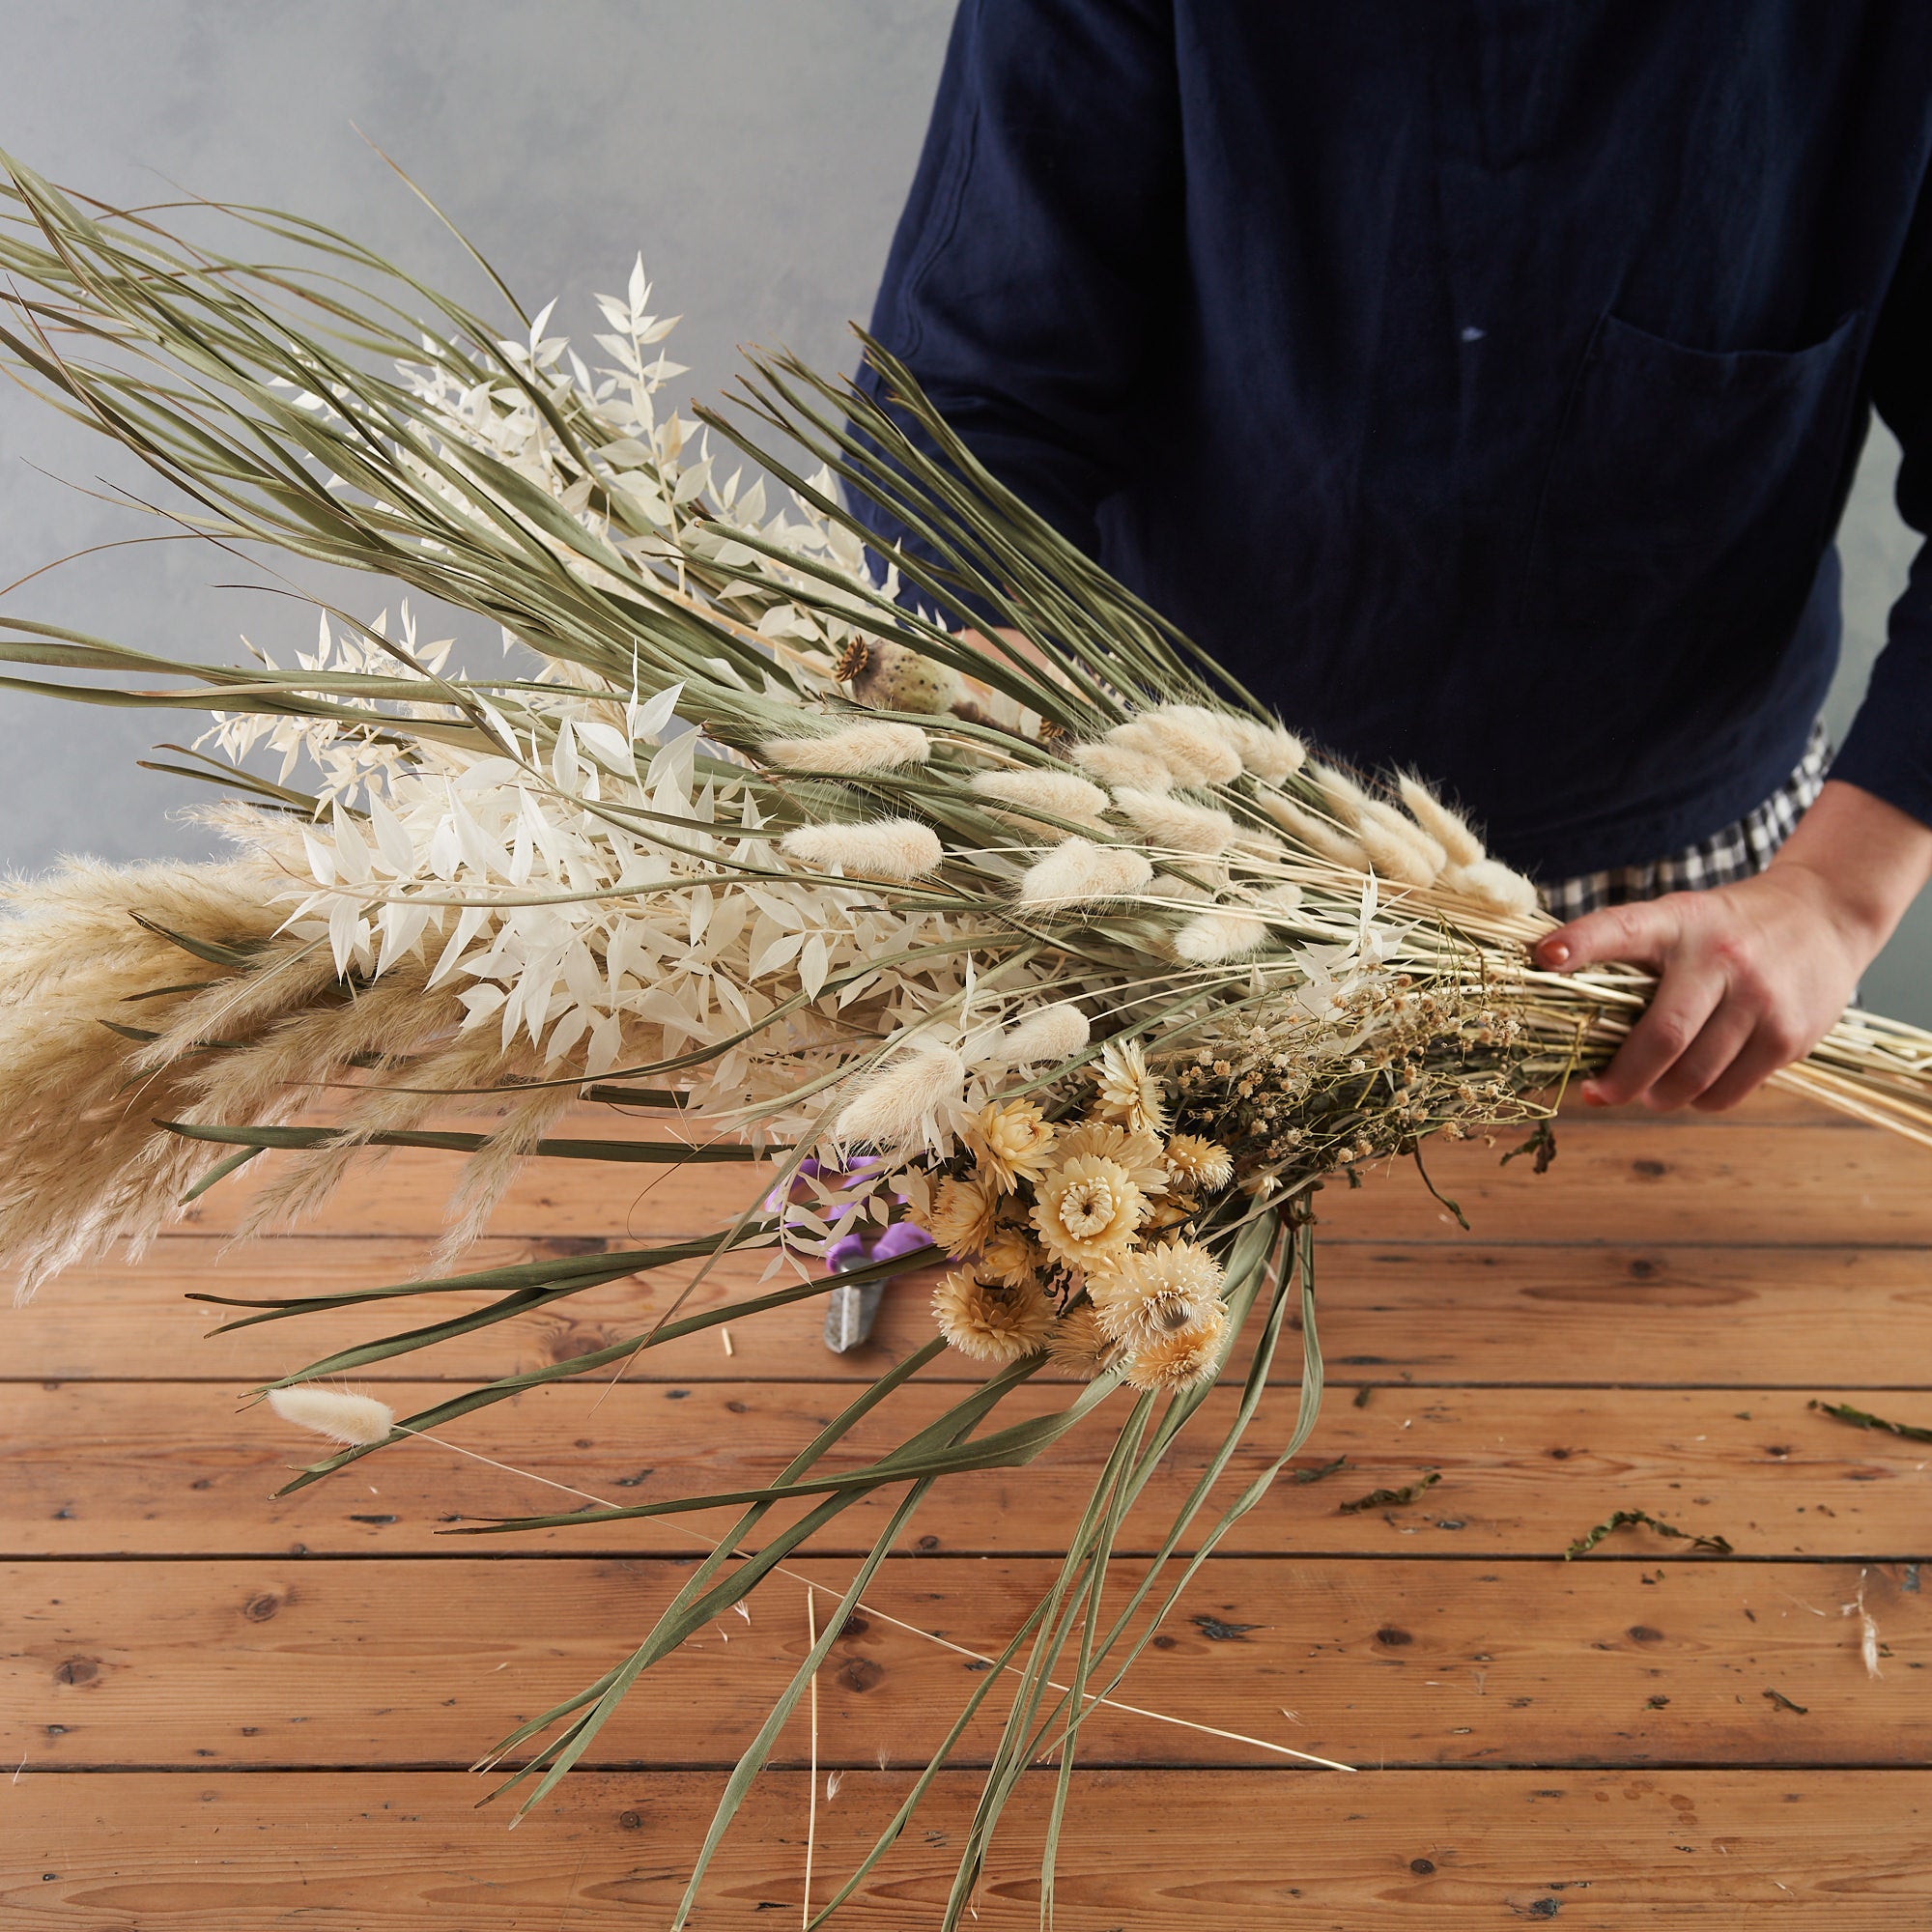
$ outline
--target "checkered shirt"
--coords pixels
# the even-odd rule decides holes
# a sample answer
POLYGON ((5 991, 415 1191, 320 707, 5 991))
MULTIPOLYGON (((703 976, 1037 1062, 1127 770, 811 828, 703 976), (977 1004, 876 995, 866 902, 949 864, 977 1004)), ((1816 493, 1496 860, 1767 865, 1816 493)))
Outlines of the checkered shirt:
POLYGON ((1564 923, 1603 907, 1655 898, 1672 892, 1706 889, 1738 881, 1763 870, 1821 790, 1833 753, 1822 721, 1814 726, 1803 759, 1782 786, 1745 817, 1686 850, 1648 864, 1594 872, 1539 888, 1544 907, 1564 923))

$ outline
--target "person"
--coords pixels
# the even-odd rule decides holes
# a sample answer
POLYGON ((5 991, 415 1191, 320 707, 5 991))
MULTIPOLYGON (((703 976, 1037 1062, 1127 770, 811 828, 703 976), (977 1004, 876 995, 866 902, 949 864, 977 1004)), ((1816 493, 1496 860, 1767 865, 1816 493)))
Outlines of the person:
MULTIPOLYGON (((1565 922, 1536 949, 1548 969, 1632 959, 1659 972, 1654 1001, 1586 1100, 1725 1109, 1817 1042, 1932 871, 1932 565, 1920 554, 1852 730, 1833 760, 1815 721, 1837 658, 1839 572, 1833 539, 1874 405, 1903 443, 1899 508, 1921 533, 1932 511, 1932 8, 1897 0, 963 0, 871 325, 983 464, 1310 738, 1361 766, 1413 768, 1445 784, 1565 922)), ((873 509, 882 541, 908 534, 873 509)))

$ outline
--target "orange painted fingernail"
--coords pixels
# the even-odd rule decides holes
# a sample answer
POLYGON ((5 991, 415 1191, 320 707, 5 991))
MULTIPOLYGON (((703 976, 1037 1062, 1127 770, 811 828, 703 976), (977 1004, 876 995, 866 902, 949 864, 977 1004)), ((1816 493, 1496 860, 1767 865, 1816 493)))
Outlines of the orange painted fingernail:
POLYGON ((1571 956, 1571 950, 1567 944, 1556 943, 1546 946, 1543 950, 1543 955, 1548 964, 1559 966, 1567 962, 1571 956))

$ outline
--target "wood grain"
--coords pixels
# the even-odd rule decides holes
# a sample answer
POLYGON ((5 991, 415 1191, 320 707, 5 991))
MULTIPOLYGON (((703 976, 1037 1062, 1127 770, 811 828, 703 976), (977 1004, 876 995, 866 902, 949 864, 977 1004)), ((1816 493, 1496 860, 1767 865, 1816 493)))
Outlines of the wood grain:
MULTIPOLYGON (((1077 1773, 1059 1862, 1056 1926, 1069 1932, 1475 1932, 1549 1918, 1590 1932, 1729 1932, 1757 1920, 1834 1932, 1900 1932, 1932 1917, 1932 1772, 1374 1773, 1358 1776, 1166 1771, 1077 1773)), ((32 1776, 0 1792, 0 1920, 21 1932, 248 1932, 288 1924, 337 1932, 611 1932, 668 1923, 723 1779, 707 1774, 581 1774, 512 1833, 503 1808, 474 1809, 478 1780, 443 1775, 245 1775, 209 1769, 193 1775, 32 1776)), ((761 1779, 718 1856, 695 1925, 758 1932, 798 1923, 804 1892, 805 1773, 761 1779)), ((922 1825, 900 1839, 838 1923, 878 1932, 936 1924, 978 1787, 964 1776, 941 1777, 922 1825)), ((1036 1932, 1039 1837, 1050 1779, 1035 1773, 1017 1795, 977 1902, 980 1932, 1036 1932)), ((819 1802, 813 1903, 822 1904, 890 1817, 908 1778, 873 1767, 847 1772, 833 1802, 819 1802)))
MULTIPOLYGON (((0 1389, 0 1551, 8 1555, 462 1554, 686 1552, 694 1544, 673 1522, 724 1534, 728 1515, 573 1526, 480 1543, 447 1535, 452 1520, 570 1511, 582 1501, 533 1477, 621 1505, 767 1484, 840 1406, 833 1386, 750 1382, 542 1389, 446 1426, 441 1436, 531 1474, 523 1477, 432 1443, 402 1443, 285 1499, 271 1495, 322 1444, 206 1385, 18 1384, 0 1389)), ((1363 1407, 1334 1392, 1294 1471, 1306 1474, 1343 1457, 1345 1468, 1312 1485, 1282 1479, 1220 1547, 1231 1551, 1554 1555, 1617 1508, 1643 1507, 1692 1531, 1723 1533, 1747 1557, 1932 1558, 1932 1449, 1817 1414, 1794 1392, 1406 1388, 1380 1386, 1363 1407), (1435 1472, 1440 1480, 1410 1506, 1340 1514, 1338 1504, 1435 1472)), ((1025 1468, 954 1477, 901 1543, 953 1552, 1055 1550, 1086 1502, 1126 1406, 1123 1398, 1025 1468)), ((1123 1549, 1155 1547, 1233 1416, 1236 1395, 1227 1390, 1182 1436, 1122 1528, 1123 1549)), ((862 1424, 824 1467, 853 1467, 943 1412, 963 1391, 913 1385, 862 1424)), ((1293 1424, 1295 1397, 1285 1388, 1266 1397, 1204 1524, 1272 1458, 1293 1424)), ((859 1503, 818 1545, 827 1551, 868 1549, 897 1495, 859 1503)), ((1861 1394, 1880 1411, 1932 1423, 1932 1399, 1912 1389, 1861 1394)), ((1023 1389, 999 1413, 1010 1420, 1059 1409, 1070 1390, 1023 1389)), ((385 1384, 383 1392, 404 1414, 447 1396, 446 1385, 385 1384)))
MULTIPOLYGON (((1924 1150, 1875 1129, 1796 1122, 1742 1133, 1733 1126, 1578 1118, 1561 1123, 1557 1166, 1539 1178, 1526 1161, 1498 1165, 1507 1143, 1432 1144, 1428 1170, 1440 1191, 1458 1200, 1481 1238, 1612 1241, 1688 1239, 1753 1244, 1932 1245, 1932 1208, 1924 1150)), ((500 1236, 599 1237, 623 1242, 687 1236, 726 1225, 770 1183, 769 1170, 733 1165, 640 1168, 580 1160, 543 1160, 529 1164, 510 1186, 490 1226, 500 1236)), ((307 1224, 314 1232, 435 1236, 461 1167, 461 1156, 399 1149, 341 1192, 307 1224)), ((1386 1239, 1435 1239, 1460 1231, 1405 1164, 1368 1174, 1361 1189, 1329 1185, 1320 1207, 1330 1233, 1386 1239)), ((252 1169, 202 1198, 184 1225, 212 1234, 231 1231, 253 1192, 252 1169)))
MULTIPOLYGON (((1886 1248, 1407 1242, 1326 1237, 1318 1256, 1322 1339, 1331 1379, 1344 1385, 1406 1376, 1423 1384, 1630 1384, 1861 1389, 1896 1381, 1900 1365, 1932 1363, 1932 1253, 1886 1248)), ((82 1267, 49 1285, 28 1308, 7 1313, 0 1379, 196 1378, 245 1388, 421 1318, 425 1303, 385 1313, 366 1306, 215 1335, 210 1329, 235 1313, 182 1298, 194 1290, 237 1295, 337 1292, 420 1278, 430 1244, 402 1238, 286 1236, 225 1252, 215 1240, 176 1236, 162 1239, 141 1264, 82 1267)), ((821 1346, 822 1305, 814 1300, 728 1324, 732 1352, 708 1329, 636 1357, 628 1380, 684 1382, 749 1378, 868 1381, 929 1338, 929 1276, 917 1274, 889 1290, 871 1345, 841 1357, 821 1346)), ((360 1380, 482 1380, 527 1371, 640 1332, 696 1271, 680 1266, 657 1283, 634 1279, 587 1291, 556 1306, 361 1372, 360 1380)), ((709 1310, 756 1293, 763 1262, 730 1260, 696 1288, 685 1311, 709 1310)), ((553 1242, 489 1242, 469 1260, 478 1266, 538 1259, 553 1242)), ((949 1354, 933 1376, 977 1380, 976 1364, 949 1354)), ((489 1295, 437 1297, 438 1314, 489 1305, 489 1295)))
MULTIPOLYGON (((1215 1558, 1135 1666, 1120 1695, 1142 1707, 1359 1765, 1921 1765, 1932 1749, 1932 1605, 1913 1572, 1871 1566, 1712 1563, 1662 1556, 1646 1564, 1215 1558), (1885 1648, 1878 1681, 1861 1666, 1858 1619, 1840 1613, 1862 1585, 1885 1648)), ((628 1652, 687 1574, 688 1565, 642 1557, 622 1562, 200 1561, 128 1566, 49 1563, 0 1568, 0 1588, 14 1609, 0 1687, 35 1770, 213 1765, 464 1767, 512 1726, 573 1693, 628 1652)), ((892 1558, 820 1673, 820 1762, 840 1767, 923 1761, 979 1678, 969 1661, 885 1621, 890 1616, 982 1653, 997 1646, 1050 1583, 1056 1566, 1039 1559, 892 1558)), ((591 1758, 608 1768, 729 1765, 806 1652, 805 1585, 786 1577, 757 1599, 749 1625, 732 1615, 652 1670, 598 1737, 591 1758)), ((1267 1764, 1268 1750, 1108 1709, 1088 1719, 1083 1756, 1094 1764, 1267 1764)), ((854 1566, 810 1560, 795 1567, 836 1594, 854 1566)), ((984 1724, 968 1733, 962 1762, 982 1759, 991 1736, 984 1724)), ((804 1760, 803 1719, 780 1743, 785 1761, 804 1760)))

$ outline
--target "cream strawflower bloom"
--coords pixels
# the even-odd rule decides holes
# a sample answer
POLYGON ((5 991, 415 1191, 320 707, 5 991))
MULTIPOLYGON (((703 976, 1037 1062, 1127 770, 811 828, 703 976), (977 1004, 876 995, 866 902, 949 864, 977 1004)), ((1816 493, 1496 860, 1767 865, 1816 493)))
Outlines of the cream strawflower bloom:
POLYGON ((1094 1308, 1082 1305, 1068 1311, 1058 1320, 1046 1341, 1047 1351, 1055 1366, 1089 1381, 1108 1365, 1116 1348, 1101 1328, 1094 1308))
POLYGON ((1123 1169, 1143 1194, 1151 1195, 1164 1191, 1168 1183, 1168 1170, 1161 1143, 1155 1135, 1103 1122, 1086 1122, 1072 1127, 1062 1127, 1056 1152, 1062 1163, 1080 1156, 1096 1155, 1111 1160, 1123 1169))
POLYGON ((1101 1327, 1111 1338, 1138 1350, 1161 1337, 1214 1324, 1216 1310, 1225 1321, 1225 1308, 1218 1298, 1223 1272, 1210 1254, 1197 1243, 1176 1241, 1124 1254, 1111 1272, 1093 1278, 1088 1284, 1101 1327))
POLYGON ((1168 1389, 1189 1386, 1210 1379, 1218 1371, 1227 1321, 1226 1306, 1216 1301, 1211 1317, 1199 1324, 1165 1334, 1131 1351, 1123 1365, 1124 1379, 1140 1389, 1168 1389))
POLYGON ((1049 1254, 1067 1264, 1090 1270, 1101 1270, 1114 1265, 1128 1248, 1147 1209, 1147 1197, 1120 1165, 1100 1155, 1082 1155, 1069 1160, 1037 1183, 1032 1221, 1049 1254))
POLYGON ((986 1241, 976 1265, 978 1273, 984 1279, 1009 1288, 1019 1288, 1035 1283, 1044 1258, 1037 1245, 1022 1228, 1002 1225, 996 1227, 986 1241))
POLYGON ((1007 1288, 981 1281, 972 1269, 959 1269, 944 1277, 934 1290, 931 1306, 936 1323, 949 1344, 973 1358, 1005 1365, 1039 1351, 1047 1341, 1056 1320, 1051 1302, 1037 1287, 1007 1288))
POLYGON ((1097 1088, 1095 1109, 1105 1119, 1134 1131, 1157 1135, 1166 1123, 1166 1101, 1159 1080, 1149 1070, 1141 1043, 1134 1039, 1113 1039, 1104 1046, 1094 1071, 1097 1088))
POLYGON ((1177 1133, 1166 1142, 1166 1160, 1171 1173, 1180 1181, 1212 1192, 1227 1186, 1233 1178, 1233 1161, 1229 1151, 1218 1143, 1202 1136, 1177 1133))
POLYGON ((1032 1100, 989 1104, 966 1124, 963 1135, 985 1180, 999 1192, 1011 1193, 1022 1179, 1037 1179, 1050 1165, 1058 1130, 1046 1121, 1039 1106, 1032 1100))
POLYGON ((931 1206, 921 1223, 938 1245, 954 1257, 980 1253, 993 1233, 997 1204, 997 1191, 980 1179, 950 1177, 942 1179, 931 1206))

